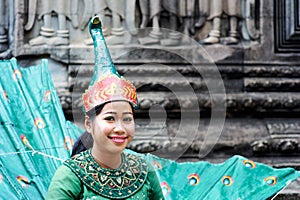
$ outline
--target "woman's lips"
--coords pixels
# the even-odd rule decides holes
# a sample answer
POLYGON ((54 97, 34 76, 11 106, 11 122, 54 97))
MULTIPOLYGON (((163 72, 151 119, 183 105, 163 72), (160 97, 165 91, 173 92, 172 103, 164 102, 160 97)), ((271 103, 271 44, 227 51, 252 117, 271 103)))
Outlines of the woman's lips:
POLYGON ((126 136, 109 136, 108 138, 114 142, 114 143, 121 144, 125 142, 127 138, 126 136))

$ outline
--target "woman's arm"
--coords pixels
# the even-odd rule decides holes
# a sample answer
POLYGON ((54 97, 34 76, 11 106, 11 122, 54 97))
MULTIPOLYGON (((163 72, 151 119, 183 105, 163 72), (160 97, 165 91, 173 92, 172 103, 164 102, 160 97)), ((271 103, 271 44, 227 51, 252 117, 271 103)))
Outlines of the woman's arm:
POLYGON ((80 194, 81 196, 81 191, 83 191, 83 186, 81 182, 78 178, 71 170, 71 169, 64 165, 63 165, 58 168, 53 177, 50 184, 46 198, 46 200, 64 200, 79 199, 80 194))
POLYGON ((150 182, 151 191, 150 196, 150 200, 163 200, 165 199, 160 186, 160 182, 159 182, 158 178, 154 169, 150 164, 149 166, 149 170, 148 174, 150 182))

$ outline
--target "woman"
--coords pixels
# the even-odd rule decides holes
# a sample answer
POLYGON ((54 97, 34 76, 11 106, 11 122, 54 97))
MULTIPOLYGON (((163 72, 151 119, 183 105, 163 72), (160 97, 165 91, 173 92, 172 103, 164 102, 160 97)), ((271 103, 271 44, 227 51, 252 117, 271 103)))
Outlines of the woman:
POLYGON ((155 200, 164 199, 158 179, 155 172, 151 166, 147 161, 140 157, 129 153, 125 153, 124 150, 134 137, 135 126, 133 114, 133 108, 137 106, 136 90, 132 84, 119 75, 115 69, 105 43, 101 29, 101 20, 96 15, 91 21, 89 26, 91 35, 94 41, 95 49, 95 72, 93 78, 89 87, 83 95, 83 102, 85 113, 85 124, 86 132, 91 135, 93 142, 92 148, 76 155, 63 163, 56 172, 50 184, 46 199, 134 199, 151 199, 155 200))

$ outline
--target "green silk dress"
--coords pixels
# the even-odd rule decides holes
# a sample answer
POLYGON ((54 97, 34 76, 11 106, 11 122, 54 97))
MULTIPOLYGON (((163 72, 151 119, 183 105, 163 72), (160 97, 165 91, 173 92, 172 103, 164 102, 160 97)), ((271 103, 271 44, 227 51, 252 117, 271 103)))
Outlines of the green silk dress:
POLYGON ((97 200, 112 199, 131 199, 146 200, 150 199, 157 200, 164 199, 160 185, 160 183, 154 170, 151 166, 145 159, 133 154, 126 153, 122 153, 122 163, 118 169, 110 169, 102 168, 94 159, 91 154, 90 150, 88 150, 78 154, 64 162, 63 165, 58 168, 51 182, 46 198, 47 200, 72 199, 93 199, 97 200))

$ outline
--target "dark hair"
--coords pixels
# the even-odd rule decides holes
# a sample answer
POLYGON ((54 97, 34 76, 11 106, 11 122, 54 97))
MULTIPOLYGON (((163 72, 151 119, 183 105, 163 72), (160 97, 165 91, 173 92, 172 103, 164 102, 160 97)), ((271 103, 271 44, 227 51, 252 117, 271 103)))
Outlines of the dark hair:
POLYGON ((86 115, 90 117, 92 119, 97 116, 101 112, 103 108, 108 102, 107 102, 103 104, 101 104, 99 105, 87 112, 86 111, 86 115))
POLYGON ((93 139, 91 135, 91 134, 86 131, 76 140, 72 149, 71 157, 79 153, 89 149, 93 146, 93 139))
MULTIPOLYGON (((79 153, 89 149, 93 146, 93 139, 91 135, 91 134, 86 131, 76 140, 72 149, 71 157, 79 153)), ((97 106, 95 108, 87 112, 86 115, 90 117, 92 120, 101 112, 103 108, 108 102, 105 103, 97 106)), ((131 103, 130 105, 132 109, 132 112, 134 112, 134 109, 131 103)))
MULTIPOLYGON (((79 153, 89 149, 93 146, 93 139, 91 135, 91 134, 86 131, 76 140, 72 149, 71 157, 79 153)), ((106 103, 105 103, 97 106, 91 110, 87 112, 86 113, 87 116, 92 120, 101 112, 103 108, 106 103)))

